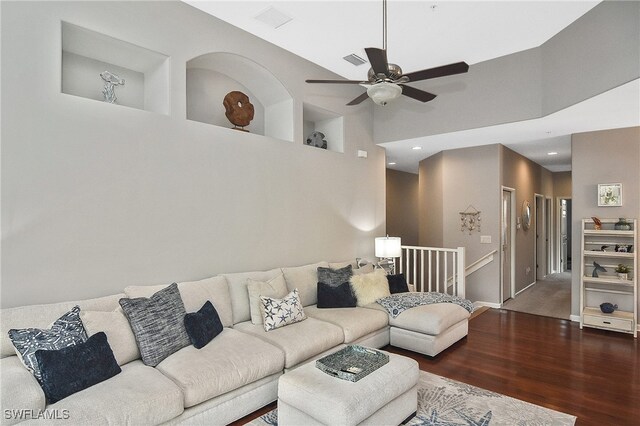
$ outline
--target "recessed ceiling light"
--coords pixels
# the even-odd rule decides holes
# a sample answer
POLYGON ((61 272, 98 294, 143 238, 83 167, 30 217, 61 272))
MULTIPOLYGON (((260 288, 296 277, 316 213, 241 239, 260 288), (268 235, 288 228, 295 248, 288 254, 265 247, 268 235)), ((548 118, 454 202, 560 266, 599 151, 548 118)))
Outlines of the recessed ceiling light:
POLYGON ((556 155, 559 153, 557 152, 551 151, 553 152, 548 152, 547 155, 551 156, 556 155))
POLYGON ((389 162, 388 165, 396 165, 396 162, 389 162))
POLYGON ((420 146, 416 146, 412 147, 412 150, 420 150, 423 148, 420 146))

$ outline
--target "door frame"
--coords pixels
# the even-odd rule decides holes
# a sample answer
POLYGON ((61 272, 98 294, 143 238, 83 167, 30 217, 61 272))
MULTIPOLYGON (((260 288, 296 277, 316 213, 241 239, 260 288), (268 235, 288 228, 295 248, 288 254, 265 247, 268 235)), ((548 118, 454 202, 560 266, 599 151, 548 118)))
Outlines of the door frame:
MULTIPOLYGON (((561 196, 557 196, 556 199, 556 220, 557 226, 555 239, 557 246, 556 255, 557 255, 555 260, 556 270, 558 273, 563 272, 561 263, 562 253, 562 244, 560 232, 562 219, 561 214, 561 200, 571 200, 573 197, 561 196)), ((572 226, 571 220, 568 219, 567 226, 572 226)))
POLYGON ((553 255, 552 245, 553 237, 553 219, 552 221, 553 213, 552 215, 553 204, 552 197, 545 197, 545 221, 546 231, 545 236, 547 255, 547 263, 546 274, 549 275, 554 272, 553 255))
MULTIPOLYGON (((546 272, 547 266, 545 261, 545 269, 543 272, 538 266, 538 254, 539 236, 544 238, 546 229, 545 222, 545 198, 543 194, 534 193, 533 211, 533 215, 535 226, 534 251, 534 274, 535 282, 546 277, 547 273, 546 272), (540 200, 541 211, 540 220, 538 222, 538 200, 540 200), (538 276, 538 272, 540 272, 542 276, 538 276)), ((544 249, 546 254, 547 247, 545 243, 544 249)))
POLYGON ((500 226, 500 305, 503 305, 505 299, 503 291, 504 275, 504 259, 502 247, 502 242, 504 239, 502 223, 504 223, 503 209, 502 206, 504 192, 509 192, 511 197, 511 215, 510 222, 511 226, 510 251, 510 293, 509 298, 515 297, 515 249, 516 227, 516 189, 511 187, 501 186, 500 207, 500 215, 501 219, 500 226))

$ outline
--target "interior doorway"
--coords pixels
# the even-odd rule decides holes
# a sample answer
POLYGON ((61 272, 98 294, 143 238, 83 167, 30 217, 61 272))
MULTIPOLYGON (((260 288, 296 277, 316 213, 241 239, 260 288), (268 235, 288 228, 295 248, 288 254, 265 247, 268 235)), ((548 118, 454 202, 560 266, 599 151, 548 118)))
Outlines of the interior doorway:
POLYGON ((547 254, 547 261, 546 274, 549 275, 554 272, 553 264, 553 260, 552 245, 551 246, 552 238, 552 198, 548 196, 545 200, 545 238, 547 254))
POLYGON ((572 247, 572 234, 571 223, 572 209, 571 198, 558 198, 558 209, 559 215, 558 219, 559 227, 559 260, 558 271, 563 272, 572 271, 572 265, 571 251, 572 247))
POLYGON ((535 235, 534 246, 535 260, 535 281, 543 279, 548 275, 547 270, 547 254, 548 246, 546 238, 545 202, 543 194, 534 194, 534 217, 535 235))
POLYGON ((515 189, 511 188, 503 187, 502 192, 501 223, 501 300, 503 303, 514 296, 515 274, 514 266, 515 250, 515 246, 514 242, 515 234, 515 189))

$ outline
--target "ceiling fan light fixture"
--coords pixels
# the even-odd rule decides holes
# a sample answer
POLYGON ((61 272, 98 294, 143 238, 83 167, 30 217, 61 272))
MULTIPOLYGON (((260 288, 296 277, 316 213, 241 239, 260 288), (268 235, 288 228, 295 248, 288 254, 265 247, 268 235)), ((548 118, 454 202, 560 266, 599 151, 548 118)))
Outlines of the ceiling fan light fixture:
POLYGON ((396 84, 387 82, 381 82, 376 84, 375 84, 368 88, 367 91, 368 96, 377 104, 383 106, 387 105, 388 102, 393 100, 399 97, 402 93, 402 87, 396 84))

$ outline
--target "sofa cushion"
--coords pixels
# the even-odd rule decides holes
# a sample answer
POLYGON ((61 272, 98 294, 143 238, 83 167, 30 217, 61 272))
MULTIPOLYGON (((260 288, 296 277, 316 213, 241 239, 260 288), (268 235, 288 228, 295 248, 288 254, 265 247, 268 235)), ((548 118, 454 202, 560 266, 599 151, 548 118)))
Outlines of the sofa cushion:
POLYGON ((389 316, 386 312, 359 307, 335 309, 322 309, 315 306, 310 306, 305 308, 308 317, 317 319, 331 323, 338 326, 343 330, 344 336, 344 343, 351 343, 368 334, 384 328, 389 324, 389 316))
POLYGON ((129 323, 122 310, 111 311, 113 312, 89 311, 81 311, 80 316, 89 337, 99 332, 104 332, 118 364, 123 365, 127 363, 140 358, 140 353, 132 330, 129 323))
MULTIPOLYGON (((194 312, 198 310, 203 306, 205 302, 210 301, 216 309, 224 326, 228 327, 232 325, 231 299, 229 294, 229 290, 226 279, 222 276, 217 276, 197 281, 182 282, 178 283, 178 287, 186 312, 194 312)), ((125 294, 130 298, 149 297, 160 290, 167 287, 167 285, 156 285, 154 286, 130 286, 125 288, 125 294)))
POLYGON ((279 267, 268 271, 260 271, 225 274, 221 275, 227 280, 231 300, 233 324, 250 320, 250 305, 247 287, 249 278, 256 281, 268 281, 283 273, 279 267))
POLYGON ((322 262, 297 267, 281 268, 287 284, 288 290, 292 291, 297 288, 300 294, 300 298, 303 306, 313 305, 317 303, 317 286, 318 278, 317 269, 320 267, 328 267, 328 262, 322 262))
MULTIPOLYGON (((185 348, 173 354, 159 364, 157 369, 177 384, 180 388, 184 396, 184 407, 190 407, 268 376, 282 371, 284 366, 284 355, 281 350, 259 338, 238 331, 234 329, 225 328, 219 335, 203 348, 198 350, 191 346, 185 348)), ((254 326, 262 329, 261 325, 254 326)))
POLYGON ((64 302, 52 304, 26 306, 11 308, 0 309, 0 345, 1 349, 0 356, 3 357, 15 355, 15 350, 8 335, 8 330, 31 327, 34 328, 48 328, 59 317, 70 310, 76 305, 80 306, 81 311, 87 310, 96 311, 112 311, 119 307, 118 300, 124 296, 124 294, 119 294, 93 299, 89 299, 80 301, 64 302))
POLYGON ((282 298, 286 296, 288 292, 287 286, 283 275, 281 274, 267 281, 257 281, 250 278, 247 279, 247 287, 249 298, 251 322, 254 324, 263 324, 263 311, 260 299, 261 296, 276 298, 282 298))
POLYGON ((173 382, 159 371, 151 367, 146 366, 139 360, 122 366, 122 372, 108 380, 99 383, 47 407, 50 410, 68 410, 70 420, 73 424, 82 425, 146 425, 163 423, 181 414, 184 408, 182 392, 173 382))
POLYGON ((353 293, 350 283, 348 281, 336 286, 329 285, 318 281, 317 294, 318 301, 316 306, 319 308, 343 308, 356 307, 357 303, 357 299, 353 293))
POLYGON ((387 275, 387 280, 389 285, 389 289, 391 294, 409 292, 408 285, 405 278, 405 275, 402 273, 394 275, 387 275))
POLYGON ((353 276, 350 281, 354 292, 356 296, 358 306, 364 306, 372 303, 381 298, 390 296, 389 285, 385 273, 381 268, 371 273, 353 276))
POLYGON ((373 264, 370 263, 356 269, 353 269, 353 275, 358 275, 367 274, 373 272, 375 269, 373 264))
POLYGON ((107 336, 103 331, 95 334, 82 343, 57 350, 38 350, 35 354, 41 373, 41 383, 48 403, 55 403, 73 394, 110 378, 120 373, 120 368, 107 341, 107 336))
POLYGON ((7 410, 24 410, 28 412, 38 412, 44 409, 46 405, 45 395, 42 389, 34 377, 23 365, 16 355, 0 359, 0 390, 1 406, 4 411, 3 414, 2 424, 13 424, 23 420, 16 416, 11 416, 8 418, 4 414, 7 410))
POLYGON ((438 335, 453 325, 461 321, 469 318, 470 314, 465 308, 451 303, 437 303, 433 304, 414 307, 403 312, 397 318, 390 318, 389 322, 391 326, 425 334, 434 335, 438 335))
POLYGON ((146 365, 155 366, 169 355, 186 346, 190 345, 190 341, 186 331, 184 323, 185 310, 176 282, 147 298, 143 297, 130 299, 125 297, 119 301, 135 335, 137 344, 143 361, 146 365))
POLYGON ((260 296, 261 306, 262 304, 264 327, 265 331, 270 331, 305 320, 307 318, 299 298, 298 289, 294 290, 281 299, 277 299, 269 297, 260 296))
POLYGON ((262 325, 254 325, 249 321, 237 324, 234 328, 240 331, 257 336, 279 348, 284 352, 285 358, 285 368, 290 368, 310 358, 342 343, 344 339, 344 335, 341 328, 333 324, 312 318, 307 318, 307 320, 271 331, 266 332, 262 325))
POLYGON ((348 265, 351 265, 353 269, 359 268, 355 259, 353 260, 348 260, 340 262, 330 262, 328 263, 328 267, 335 269, 339 269, 344 267, 348 265))
POLYGON ((200 349, 206 345, 223 331, 223 326, 217 313, 212 303, 208 300, 198 312, 191 313, 187 313, 184 320, 186 330, 192 344, 196 349, 200 349))
POLYGON ((318 283, 323 283, 332 286, 338 286, 344 283, 349 281, 349 280, 353 274, 352 265, 348 265, 341 268, 336 269, 328 267, 321 267, 317 268, 318 280, 317 278, 318 283))
POLYGON ((76 306, 63 315, 54 322, 49 329, 25 328, 27 329, 11 329, 8 333, 13 344, 25 367, 33 373, 37 380, 41 380, 41 375, 40 368, 35 355, 38 350, 57 350, 78 344, 87 340, 87 335, 79 315, 80 308, 76 306))

